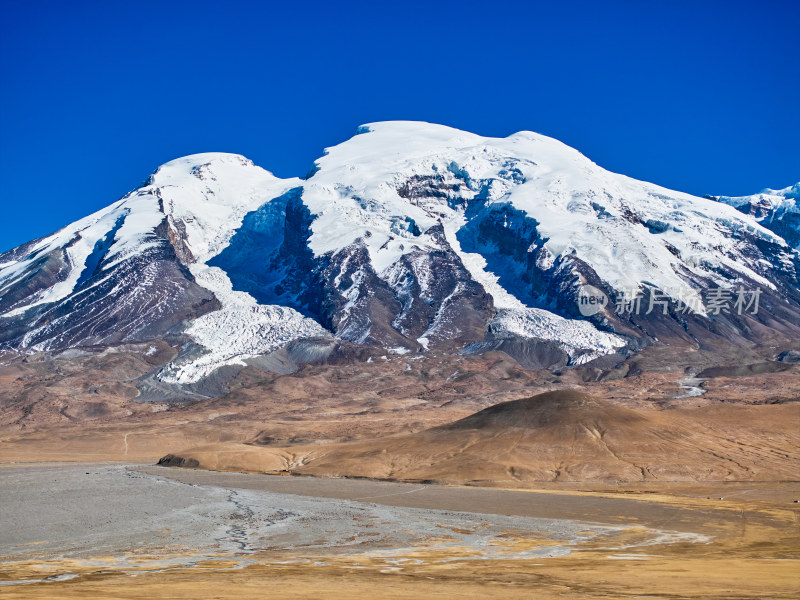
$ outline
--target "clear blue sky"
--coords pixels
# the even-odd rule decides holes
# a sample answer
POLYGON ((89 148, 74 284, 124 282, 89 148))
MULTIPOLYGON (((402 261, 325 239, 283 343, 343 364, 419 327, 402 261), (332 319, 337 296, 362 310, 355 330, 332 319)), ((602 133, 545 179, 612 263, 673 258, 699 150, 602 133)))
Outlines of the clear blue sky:
POLYGON ((800 1, 703 2, 556 2, 314 2, 170 1, 43 2, 35 0, 0 0, 0 251, 48 233, 110 203, 137 186, 160 164, 178 156, 205 151, 239 152, 280 176, 304 175, 323 148, 348 138, 359 124, 379 120, 408 119, 438 122, 490 136, 504 136, 519 130, 534 130, 563 140, 608 169, 695 194, 743 195, 768 187, 784 187, 800 180, 800 1))

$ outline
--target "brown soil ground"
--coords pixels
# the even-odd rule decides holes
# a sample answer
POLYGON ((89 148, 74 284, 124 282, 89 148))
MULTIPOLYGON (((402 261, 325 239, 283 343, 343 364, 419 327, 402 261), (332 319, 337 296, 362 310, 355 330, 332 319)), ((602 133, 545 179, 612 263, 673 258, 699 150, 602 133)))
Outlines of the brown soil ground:
MULTIPOLYGON (((764 369, 739 369, 739 376, 729 370, 704 382, 703 396, 680 398, 687 392, 679 384, 686 374, 721 365, 763 364, 763 357, 742 350, 737 356, 667 348, 651 348, 615 368, 602 371, 591 367, 568 370, 556 375, 546 371, 526 371, 504 353, 491 353, 481 356, 377 357, 372 363, 308 366, 293 374, 280 375, 246 367, 230 384, 231 391, 222 397, 181 404, 135 402, 137 378, 153 368, 153 361, 169 359, 168 347, 150 357, 134 351, 105 350, 86 356, 67 358, 38 355, 7 360, 0 368, 0 462, 37 462, 55 460, 157 460, 162 456, 196 446, 221 443, 251 444, 280 448, 291 446, 376 439, 392 435, 415 433, 457 420, 501 402, 527 398, 548 390, 578 390, 618 407, 661 414, 653 419, 669 423, 673 412, 683 412, 690 421, 695 413, 711 427, 718 415, 737 432, 753 425, 753 440, 779 418, 781 411, 749 410, 762 405, 788 406, 800 400, 800 364, 781 364, 779 372, 756 372, 764 369), (746 409, 726 410, 732 404, 746 409)), ((714 434, 723 439, 726 433, 721 428, 714 434)))
POLYGON ((209 444, 168 456, 163 464, 219 470, 304 474, 328 477, 365 477, 382 479, 492 485, 523 485, 544 481, 602 482, 761 481, 800 480, 800 404, 745 406, 716 405, 666 411, 628 409, 575 391, 560 391, 496 405, 453 423, 420 432, 352 442, 274 448, 232 443, 209 444))
MULTIPOLYGON (((368 363, 309 366, 287 376, 247 368, 235 377, 226 396, 184 404, 137 403, 136 380, 155 365, 140 352, 118 351, 68 358, 34 356, 0 365, 0 463, 157 459, 171 453, 213 468, 448 481, 487 486, 534 488, 551 492, 552 515, 566 518, 614 516, 596 500, 611 495, 657 507, 644 517, 618 505, 618 522, 709 533, 715 537, 711 544, 671 544, 628 550, 601 540, 589 541, 570 555, 537 560, 474 560, 455 551, 424 547, 407 549, 401 569, 373 554, 328 557, 317 566, 309 555, 261 556, 249 567, 225 569, 219 564, 135 576, 115 569, 88 568, 79 579, 0 588, 2 598, 349 598, 454 598, 470 594, 490 598, 800 598, 800 528, 796 507, 798 475, 800 364, 760 367, 765 355, 745 350, 728 355, 656 347, 617 367, 528 372, 501 352, 479 356, 389 357, 368 363), (586 402, 552 402, 535 410, 469 416, 502 402, 531 398, 548 391, 587 393, 586 402), (682 378, 711 368, 703 396, 683 397, 682 378)), ((451 510, 481 510, 470 488, 454 488, 459 499, 445 507, 441 496, 430 500, 451 510)), ((42 565, 33 562, 2 573, 6 580, 41 574, 42 565)), ((273 477, 285 485, 327 481, 303 477, 273 477)), ((495 511, 503 508, 498 499, 483 499, 495 511)), ((182 478, 202 471, 168 470, 182 478)), ((156 358, 167 361, 170 349, 161 347, 156 358)), ((509 541, 509 545, 543 543, 529 539, 509 541)))

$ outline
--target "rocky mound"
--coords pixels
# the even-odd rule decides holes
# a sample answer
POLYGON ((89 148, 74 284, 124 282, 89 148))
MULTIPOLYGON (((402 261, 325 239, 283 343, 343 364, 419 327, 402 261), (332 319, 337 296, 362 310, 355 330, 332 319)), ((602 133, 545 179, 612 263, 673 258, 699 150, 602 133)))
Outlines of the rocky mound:
POLYGON ((596 426, 603 424, 614 425, 643 425, 648 421, 641 413, 611 404, 578 391, 568 390, 559 390, 540 394, 530 398, 501 403, 487 408, 467 417, 436 429, 443 431, 515 428, 541 430, 549 428, 596 426))

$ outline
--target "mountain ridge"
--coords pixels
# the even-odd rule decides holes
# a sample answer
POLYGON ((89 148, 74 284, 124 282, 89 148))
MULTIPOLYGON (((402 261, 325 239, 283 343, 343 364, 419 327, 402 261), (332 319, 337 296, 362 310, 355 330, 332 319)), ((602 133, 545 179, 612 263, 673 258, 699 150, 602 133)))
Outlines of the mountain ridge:
POLYGON ((0 347, 23 352, 164 339, 182 348, 181 354, 157 374, 160 381, 180 387, 202 381, 223 366, 242 366, 251 358, 269 355, 297 339, 318 340, 324 349, 335 339, 396 353, 455 352, 504 347, 522 360, 546 348, 551 364, 582 364, 604 354, 632 351, 643 344, 678 343, 709 347, 719 343, 749 344, 799 334, 798 250, 737 203, 695 197, 605 171, 562 142, 527 131, 504 138, 487 138, 441 126, 415 122, 384 122, 362 126, 355 137, 328 149, 305 179, 280 179, 238 154, 202 153, 164 163, 144 184, 112 205, 54 233, 0 255, 0 347), (708 289, 722 289, 729 297, 724 311, 705 305, 708 289), (754 303, 735 305, 737 291, 757 296, 764 313, 747 313, 754 303), (580 302, 588 289, 606 303, 587 315, 580 302))

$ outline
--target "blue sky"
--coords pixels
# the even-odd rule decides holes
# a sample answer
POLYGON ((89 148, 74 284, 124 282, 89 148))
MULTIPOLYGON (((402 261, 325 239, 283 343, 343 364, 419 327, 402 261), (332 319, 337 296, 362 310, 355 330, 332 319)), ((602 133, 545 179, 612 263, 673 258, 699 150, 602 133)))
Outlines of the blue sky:
POLYGON ((800 2, 554 2, 301 2, 132 2, 43 2, 35 0, 0 0, 0 197, 4 217, 0 223, 0 251, 48 233, 106 205, 140 184, 159 164, 183 155, 212 150, 241 153, 280 176, 304 175, 324 148, 349 138, 360 123, 405 118, 437 122, 491 136, 504 136, 519 130, 537 131, 563 140, 608 169, 694 194, 743 195, 768 187, 784 187, 800 180, 800 52, 797 45, 800 2))

